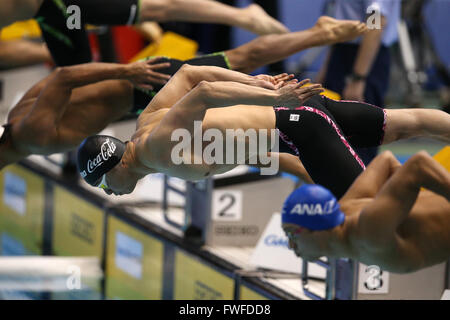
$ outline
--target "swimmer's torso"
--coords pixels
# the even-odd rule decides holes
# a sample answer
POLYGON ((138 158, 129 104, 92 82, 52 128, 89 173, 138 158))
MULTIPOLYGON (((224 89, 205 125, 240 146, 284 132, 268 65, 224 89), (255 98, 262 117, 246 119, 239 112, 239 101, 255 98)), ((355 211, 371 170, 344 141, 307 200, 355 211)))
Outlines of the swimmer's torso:
MULTIPOLYGON (((13 136, 14 144, 21 150, 28 153, 48 155, 48 154, 66 151, 75 148, 88 136, 96 134, 113 121, 117 120, 129 112, 132 106, 132 87, 127 81, 115 80, 105 81, 90 85, 77 88, 73 90, 69 101, 57 126, 46 122, 46 117, 32 121, 35 127, 31 129, 29 125, 19 125, 22 121, 34 107, 41 91, 47 84, 50 79, 46 78, 32 88, 25 96, 10 112, 8 116, 8 122, 16 126, 13 136), (40 139, 33 139, 37 130, 40 139)), ((58 109, 64 106, 54 106, 58 109)))
POLYGON ((398 228, 398 235, 403 239, 412 245, 417 247, 420 252, 423 253, 423 263, 427 266, 433 265, 446 259, 450 254, 450 203, 444 198, 429 191, 422 191, 419 196, 412 210, 409 218, 398 228))
MULTIPOLYGON (((171 160, 171 155, 172 149, 169 145, 164 151, 165 155, 164 158, 168 160, 156 167, 154 163, 147 162, 145 154, 150 154, 152 149, 151 143, 152 139, 146 139, 157 126, 169 109, 161 109, 155 112, 142 115, 138 123, 138 129, 133 139, 137 139, 149 141, 144 150, 140 150, 141 157, 140 161, 144 164, 158 171, 177 177, 188 180, 199 180, 217 174, 223 173, 232 169, 238 165, 236 155, 239 147, 237 141, 244 141, 245 149, 244 161, 259 153, 267 154, 270 149, 272 136, 272 129, 275 129, 275 115, 272 107, 247 106, 235 106, 225 108, 208 109, 201 126, 203 135, 210 129, 215 129, 219 131, 224 140, 223 145, 221 149, 224 156, 221 161, 216 161, 212 164, 207 164, 202 158, 195 155, 193 150, 194 146, 194 142, 191 143, 190 164, 184 163, 176 165, 171 160), (226 140, 233 141, 235 160, 232 164, 224 159, 230 148, 226 146, 226 140), (256 141, 243 134, 248 129, 254 130, 256 134, 256 141), (268 132, 264 143, 260 143, 263 136, 259 136, 259 132, 263 133, 268 132), (251 144, 256 147, 256 154, 249 152, 249 145, 251 144), (227 129, 237 130, 242 129, 241 131, 227 132, 227 129), (195 158, 200 163, 196 164, 195 158)), ((211 141, 202 141, 202 154, 207 151, 208 146, 212 147, 211 141)), ((170 141, 171 136, 167 136, 167 140, 170 141)))
MULTIPOLYGON (((368 265, 375 264, 387 270, 402 272, 410 272, 428 266, 445 261, 450 254, 450 204, 446 199, 428 191, 422 191, 407 218, 397 229, 396 235, 397 239, 397 244, 381 249, 379 247, 375 249, 370 243, 366 243, 363 239, 365 235, 360 235, 356 232, 350 232, 351 241, 357 252, 358 260, 368 265)), ((373 199, 364 199, 348 206, 343 203, 343 208, 344 212, 361 212, 363 208, 373 201, 373 199)))

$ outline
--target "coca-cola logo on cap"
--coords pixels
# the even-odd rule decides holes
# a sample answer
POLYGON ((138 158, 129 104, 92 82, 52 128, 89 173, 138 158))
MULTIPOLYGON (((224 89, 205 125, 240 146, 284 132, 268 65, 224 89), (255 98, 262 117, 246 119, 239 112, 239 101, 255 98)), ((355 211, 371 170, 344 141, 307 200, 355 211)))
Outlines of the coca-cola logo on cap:
POLYGON ((110 142, 109 138, 101 145, 100 152, 95 158, 91 159, 88 160, 87 165, 87 169, 88 173, 92 173, 106 161, 110 159, 113 155, 116 149, 116 145, 111 141, 110 142))

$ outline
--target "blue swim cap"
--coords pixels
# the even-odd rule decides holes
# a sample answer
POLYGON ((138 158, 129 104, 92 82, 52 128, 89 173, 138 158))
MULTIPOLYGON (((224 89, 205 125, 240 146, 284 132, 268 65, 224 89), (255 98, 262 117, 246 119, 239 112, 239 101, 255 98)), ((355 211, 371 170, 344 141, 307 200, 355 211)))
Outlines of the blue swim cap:
POLYGON ((313 185, 305 184, 300 187, 291 193, 284 203, 282 213, 282 223, 288 223, 293 224, 312 230, 325 230, 333 228, 343 223, 345 219, 345 215, 341 210, 336 198, 329 190, 319 185, 313 185))

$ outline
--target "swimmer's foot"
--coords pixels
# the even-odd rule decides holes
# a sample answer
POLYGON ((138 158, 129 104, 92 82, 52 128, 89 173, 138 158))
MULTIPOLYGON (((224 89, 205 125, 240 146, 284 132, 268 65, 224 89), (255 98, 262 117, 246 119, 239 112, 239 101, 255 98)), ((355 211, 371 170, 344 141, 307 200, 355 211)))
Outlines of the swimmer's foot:
POLYGON ((278 34, 282 34, 290 31, 281 23, 267 14, 259 5, 255 4, 251 4, 243 10, 247 13, 248 17, 245 22, 243 26, 247 30, 259 35, 278 34))
POLYGON ((326 16, 321 16, 318 20, 313 29, 317 30, 320 35, 320 38, 323 45, 327 45, 336 43, 341 42, 345 42, 350 41, 364 34, 369 30, 365 23, 355 20, 339 20, 326 16))

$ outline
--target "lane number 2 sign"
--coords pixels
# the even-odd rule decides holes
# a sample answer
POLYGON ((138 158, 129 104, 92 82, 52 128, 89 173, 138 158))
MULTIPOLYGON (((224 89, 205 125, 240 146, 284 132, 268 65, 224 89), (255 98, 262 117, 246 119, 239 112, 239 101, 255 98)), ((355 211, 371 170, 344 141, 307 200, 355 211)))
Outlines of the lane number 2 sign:
POLYGON ((217 190, 213 192, 212 207, 212 219, 215 221, 240 221, 242 218, 242 191, 224 190, 217 190))

